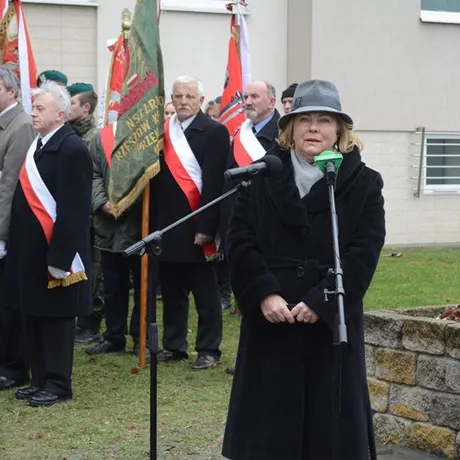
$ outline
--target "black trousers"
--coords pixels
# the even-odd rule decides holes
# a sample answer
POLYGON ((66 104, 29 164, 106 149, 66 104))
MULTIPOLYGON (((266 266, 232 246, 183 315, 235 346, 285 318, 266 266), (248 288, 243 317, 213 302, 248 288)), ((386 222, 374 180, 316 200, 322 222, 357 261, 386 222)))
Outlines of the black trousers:
POLYGON ((189 293, 192 292, 198 314, 198 328, 195 349, 199 355, 209 354, 219 358, 221 353, 219 349, 222 338, 222 313, 215 271, 212 263, 188 263, 160 262, 159 269, 159 276, 163 301, 163 319, 164 325, 163 346, 166 350, 186 354, 187 350, 187 331, 188 327, 189 293))
POLYGON ((27 354, 32 380, 32 385, 59 396, 72 396, 71 378, 72 374, 75 326, 75 317, 56 318, 25 316, 25 324, 27 348, 27 354))
POLYGON ((94 246, 94 228, 91 226, 91 234, 92 256, 91 264, 92 286, 92 306, 93 310, 91 314, 77 318, 77 326, 85 330, 89 329, 94 333, 99 333, 104 313, 104 290, 101 263, 101 251, 94 246))
POLYGON ((0 331, 0 375, 16 381, 20 383, 29 381, 29 372, 26 357, 24 324, 23 317, 16 311, 7 309, 3 309, 1 314, 0 331))
POLYGON ((124 347, 126 340, 125 336, 128 332, 127 324, 129 308, 130 274, 132 274, 134 293, 134 305, 130 322, 129 333, 136 344, 139 340, 140 326, 140 278, 141 264, 139 256, 134 256, 126 257, 121 253, 114 253, 102 250, 101 259, 104 282, 106 329, 103 335, 105 340, 109 340, 124 347))
POLYGON ((215 265, 216 272, 219 290, 221 298, 225 298, 231 296, 232 292, 230 281, 229 269, 226 258, 222 258, 222 259, 218 261, 215 265))
POLYGON ((29 381, 29 374, 26 359, 25 341, 24 322, 22 316, 15 310, 8 308, 9 306, 4 305, 4 283, 5 259, 0 259, 0 376, 6 377, 20 383, 29 381))

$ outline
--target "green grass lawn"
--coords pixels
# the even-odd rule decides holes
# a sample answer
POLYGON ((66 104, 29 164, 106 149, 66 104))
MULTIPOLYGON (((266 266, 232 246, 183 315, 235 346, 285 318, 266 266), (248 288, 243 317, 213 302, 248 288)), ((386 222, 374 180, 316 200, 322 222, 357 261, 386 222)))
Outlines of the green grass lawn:
MULTIPOLYGON (((15 400, 12 392, 0 392, 0 460, 97 460, 102 459, 139 460, 148 458, 149 444, 149 369, 134 373, 137 359, 128 353, 94 357, 88 357, 80 347, 76 349, 74 372, 74 402, 45 409, 29 408, 26 404, 15 400)), ((219 459, 231 381, 231 377, 224 372, 225 368, 233 363, 237 345, 239 320, 225 312, 222 367, 208 371, 194 372, 189 368, 196 355, 192 355, 189 362, 160 365, 158 392, 159 404, 158 459, 181 459, 206 460, 219 459)), ((366 309, 405 307, 458 303, 460 299, 460 249, 407 250, 402 258, 388 257, 392 250, 384 250, 375 278, 365 301, 366 309)), ((189 342, 193 345, 196 331, 196 313, 191 312, 189 342)))

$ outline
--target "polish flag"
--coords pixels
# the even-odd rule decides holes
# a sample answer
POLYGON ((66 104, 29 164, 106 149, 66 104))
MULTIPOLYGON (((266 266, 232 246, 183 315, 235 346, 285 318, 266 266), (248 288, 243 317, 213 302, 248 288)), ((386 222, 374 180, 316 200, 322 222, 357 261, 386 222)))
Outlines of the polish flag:
MULTIPOLYGON (((22 103, 26 112, 30 114, 32 105, 31 96, 31 89, 36 87, 37 72, 29 35, 21 0, 15 0, 9 3, 9 7, 3 19, 5 26, 0 42, 3 43, 3 47, 0 51, 1 57, 1 64, 5 65, 15 71, 19 78, 21 83, 21 95, 22 103)), ((0 4, 0 12, 2 7, 5 5, 0 4)))

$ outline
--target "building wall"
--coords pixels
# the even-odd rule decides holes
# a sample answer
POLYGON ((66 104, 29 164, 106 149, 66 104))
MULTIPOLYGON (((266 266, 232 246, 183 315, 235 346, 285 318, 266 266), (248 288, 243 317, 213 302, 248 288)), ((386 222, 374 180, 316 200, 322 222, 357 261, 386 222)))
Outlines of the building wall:
POLYGON ((288 4, 287 50, 287 83, 288 85, 294 82, 304 81, 310 78, 311 74, 312 58, 312 6, 313 0, 290 0, 288 4))
MULTIPOLYGON (((203 80, 206 97, 211 99, 221 95, 225 78, 225 70, 227 61, 230 20, 230 14, 163 10, 161 17, 160 37, 163 55, 165 76, 165 92, 168 99, 174 79, 181 74, 192 74, 203 80)), ((287 43, 287 0, 254 0, 251 4, 251 13, 245 17, 249 29, 252 61, 252 74, 254 79, 266 79, 273 83, 280 92, 285 88, 287 59, 286 53, 287 43)), ((99 88, 103 88, 110 59, 105 43, 107 39, 116 37, 120 30, 122 8, 129 8, 132 12, 132 0, 101 0, 98 9, 98 32, 99 88)))
POLYGON ((414 156, 419 152, 420 137, 411 133, 397 132, 366 131, 358 133, 364 143, 363 160, 368 166, 379 171, 384 179, 384 191, 386 215, 387 233, 386 244, 402 246, 409 245, 456 244, 460 243, 460 198, 457 194, 453 195, 439 194, 422 194, 418 199, 414 195, 417 186, 418 158, 414 156))
MULTIPOLYGON (((460 125, 460 112, 457 107, 460 96, 460 61, 458 57, 458 44, 460 40, 460 29, 459 25, 420 23, 420 0, 388 0, 371 3, 367 0, 354 0, 350 3, 339 0, 314 0, 312 11, 312 77, 323 77, 335 80, 342 94, 344 105, 354 116, 359 129, 377 131, 400 131, 411 132, 418 126, 425 126, 428 130, 457 131, 460 125)), ((299 39, 303 33, 299 30, 299 39)))
POLYGON ((97 24, 96 20, 97 12, 95 7, 68 5, 57 5, 25 3, 24 9, 38 72, 49 69, 59 69, 68 76, 70 82, 83 81, 97 84, 98 67, 96 51, 97 24))
MULTIPOLYGON (((388 230, 387 245, 458 243, 460 239, 460 195, 432 194, 414 198, 418 159, 414 156, 419 150, 415 127, 424 126, 431 131, 460 131, 460 112, 457 107, 460 96, 460 62, 457 58, 460 39, 460 27, 456 25, 420 23, 420 0, 387 0, 369 5, 367 0, 344 2, 340 0, 251 0, 251 13, 246 16, 250 37, 253 79, 266 79, 274 84, 279 94, 289 83, 310 78, 326 78, 335 81, 341 93, 343 106, 353 117, 365 143, 364 160, 382 173, 384 179, 388 230)), ((25 3, 25 8, 38 69, 57 68, 65 72, 71 81, 88 81, 96 84, 100 93, 104 87, 110 60, 106 42, 120 33, 122 8, 133 8, 133 0, 100 0, 98 7, 25 3)), ((160 34, 165 67, 165 90, 168 98, 174 77, 184 73, 194 74, 203 80, 207 98, 213 98, 221 94, 227 57, 230 18, 228 14, 166 10, 162 13, 160 34)))
MULTIPOLYGON (((460 112, 457 107, 460 96, 460 64, 457 45, 460 41, 460 29, 458 25, 420 23, 420 0, 389 0, 370 3, 366 0, 344 2, 340 0, 312 0, 311 17, 311 77, 329 79, 336 83, 341 94, 343 108, 352 116, 365 144, 363 157, 367 164, 381 172, 385 182, 387 245, 432 244, 458 244, 460 240, 460 194, 423 194, 418 198, 414 197, 419 160, 414 156, 420 152, 420 136, 414 132, 417 126, 424 126, 431 131, 460 131, 460 112)), ((297 41, 306 33, 298 28, 297 41)))

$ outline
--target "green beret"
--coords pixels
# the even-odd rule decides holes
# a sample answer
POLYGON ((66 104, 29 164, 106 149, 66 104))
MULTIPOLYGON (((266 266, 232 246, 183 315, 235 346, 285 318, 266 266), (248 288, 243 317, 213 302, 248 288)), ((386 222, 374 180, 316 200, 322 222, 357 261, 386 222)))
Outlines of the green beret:
POLYGON ((93 86, 88 83, 78 82, 66 87, 69 93, 71 97, 72 97, 78 94, 88 92, 93 92, 94 90, 93 86))
POLYGON ((57 70, 46 70, 39 74, 39 75, 37 79, 37 86, 39 86, 45 82, 46 81, 53 81, 60 84, 65 85, 63 86, 67 85, 68 80, 66 75, 61 72, 57 70))

